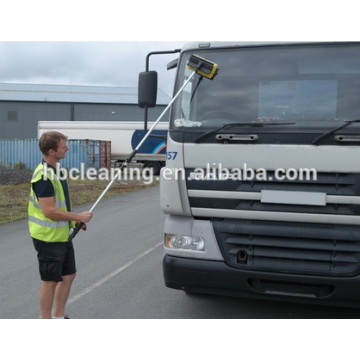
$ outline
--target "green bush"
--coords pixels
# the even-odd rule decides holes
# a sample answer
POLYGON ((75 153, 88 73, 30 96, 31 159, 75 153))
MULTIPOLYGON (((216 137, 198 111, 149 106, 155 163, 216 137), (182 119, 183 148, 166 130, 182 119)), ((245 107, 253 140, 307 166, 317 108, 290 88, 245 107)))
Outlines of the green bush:
POLYGON ((14 164, 14 169, 18 170, 22 170, 26 169, 26 165, 22 162, 18 162, 14 164))

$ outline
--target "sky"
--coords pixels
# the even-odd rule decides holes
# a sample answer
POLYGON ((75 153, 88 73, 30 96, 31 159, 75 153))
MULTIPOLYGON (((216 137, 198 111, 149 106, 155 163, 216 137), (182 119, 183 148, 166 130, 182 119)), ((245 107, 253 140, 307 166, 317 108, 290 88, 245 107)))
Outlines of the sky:
MULTIPOLYGON (((13 0, 1 5, 2 19, 0 23, 0 82, 113 86, 137 87, 138 73, 145 70, 145 56, 152 51, 171 50, 182 47, 186 42, 223 40, 228 41, 298 41, 311 40, 318 41, 357 40, 357 12, 345 6, 348 0, 344 0, 342 7, 335 3, 309 0, 293 1, 290 10, 288 1, 280 0, 267 1, 259 0, 249 3, 240 2, 236 8, 232 0, 224 0, 220 3, 212 0, 202 4, 200 8, 187 3, 183 6, 163 0, 120 2, 113 0, 103 0, 99 2, 94 0, 78 1, 13 0)), ((159 88, 171 96, 175 71, 166 71, 166 64, 178 56, 175 54, 163 56, 152 56, 149 69, 158 71, 159 75, 158 80, 159 88)))
MULTIPOLYGON (((155 51, 174 50, 182 47, 185 42, 149 41, 112 41, 96 42, 42 41, 32 41, 24 42, 0 42, 0 82, 50 84, 86 85, 132 87, 138 87, 138 74, 145 70, 146 55, 150 52, 155 51)), ((168 62, 178 57, 178 53, 169 55, 154 55, 150 57, 150 70, 158 71, 158 87, 171 96, 173 87, 175 70, 166 71, 166 66, 168 62)))

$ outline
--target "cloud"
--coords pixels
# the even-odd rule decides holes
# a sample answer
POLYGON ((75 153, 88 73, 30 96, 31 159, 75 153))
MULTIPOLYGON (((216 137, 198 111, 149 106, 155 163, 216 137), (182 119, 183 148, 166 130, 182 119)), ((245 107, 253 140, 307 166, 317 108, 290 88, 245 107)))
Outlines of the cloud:
MULTIPOLYGON (((145 63, 146 55, 152 51, 172 50, 176 48, 181 48, 185 42, 163 42, 124 41, 120 42, 0 42, 0 82, 38 83, 47 84, 98 85, 105 85, 127 87, 137 87, 138 73, 145 70, 145 63)), ((159 72, 159 87, 166 92, 171 95, 175 71, 166 72, 166 64, 177 56, 177 54, 151 57, 150 68, 159 72)))

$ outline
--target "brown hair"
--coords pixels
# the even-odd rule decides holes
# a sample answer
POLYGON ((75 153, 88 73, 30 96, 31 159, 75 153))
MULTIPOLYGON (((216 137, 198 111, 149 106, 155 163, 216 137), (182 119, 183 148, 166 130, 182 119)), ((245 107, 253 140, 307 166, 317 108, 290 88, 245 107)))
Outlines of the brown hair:
POLYGON ((40 151, 45 155, 49 154, 48 153, 50 149, 51 150, 57 151, 59 144, 62 139, 67 140, 67 137, 63 134, 59 132, 55 131, 49 131, 51 132, 46 132, 42 134, 39 140, 39 145, 40 151))

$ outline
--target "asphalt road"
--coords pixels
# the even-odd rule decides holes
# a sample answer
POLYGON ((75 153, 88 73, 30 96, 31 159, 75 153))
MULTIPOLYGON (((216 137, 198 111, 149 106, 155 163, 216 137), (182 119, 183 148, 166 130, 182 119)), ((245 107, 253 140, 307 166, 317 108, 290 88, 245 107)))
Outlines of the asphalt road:
MULTIPOLYGON (((103 201, 97 206, 92 222, 88 224, 88 230, 78 234, 74 241, 77 260, 78 273, 73 286, 67 309, 68 316, 75 319, 250 319, 280 319, 303 318, 310 319, 333 318, 360 318, 360 310, 354 309, 325 307, 290 303, 263 301, 217 296, 188 295, 182 292, 166 288, 163 282, 161 265, 163 253, 162 243, 164 215, 158 207, 159 190, 157 186, 103 201)), ((0 226, 0 319, 35 319, 39 318, 38 303, 38 293, 40 282, 37 267, 36 254, 28 234, 26 219, 0 226)), ((87 210, 91 206, 77 207, 78 211, 87 210)))

